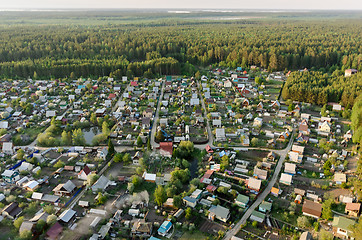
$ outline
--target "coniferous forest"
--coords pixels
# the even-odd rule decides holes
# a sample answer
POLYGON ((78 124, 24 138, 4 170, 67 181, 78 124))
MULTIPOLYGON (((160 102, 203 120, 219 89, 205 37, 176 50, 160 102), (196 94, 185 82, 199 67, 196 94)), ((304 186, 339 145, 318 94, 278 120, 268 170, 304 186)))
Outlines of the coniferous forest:
MULTIPOLYGON (((54 13, 49 16, 44 13, 9 13, 1 15, 0 48, 0 77, 5 78, 22 78, 33 77, 44 79, 66 77, 95 77, 109 75, 119 78, 124 75, 151 77, 166 74, 191 74, 195 72, 195 67, 206 67, 213 64, 234 68, 255 65, 270 71, 281 70, 294 70, 306 68, 332 74, 335 70, 342 71, 348 68, 362 69, 362 46, 358 43, 362 42, 362 22, 359 17, 350 17, 347 13, 335 19, 328 16, 321 16, 297 17, 274 15, 229 21, 204 18, 196 20, 192 18, 173 17, 166 14, 146 13, 137 18, 130 13, 97 13, 81 14, 76 13, 54 13)), ((342 95, 338 92, 331 92, 328 89, 327 99, 342 95)), ((325 97, 315 100, 315 102, 325 102, 325 97)))

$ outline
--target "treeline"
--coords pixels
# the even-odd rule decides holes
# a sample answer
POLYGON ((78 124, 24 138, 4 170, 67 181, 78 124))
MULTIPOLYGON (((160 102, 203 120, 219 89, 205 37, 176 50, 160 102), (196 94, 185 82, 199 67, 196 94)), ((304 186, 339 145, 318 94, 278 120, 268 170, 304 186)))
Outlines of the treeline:
MULTIPOLYGON (((189 20, 183 24, 175 25, 171 22, 162 26, 116 25, 118 24, 84 26, 66 25, 21 25, 3 27, 0 32, 0 76, 6 78, 22 78, 33 77, 35 71, 38 78, 60 77, 69 76, 72 72, 76 77, 114 75, 118 76, 125 75, 132 76, 168 74, 188 74, 194 72, 194 66, 208 66, 212 64, 218 64, 229 67, 256 65, 271 70, 278 70, 308 68, 333 73, 336 69, 355 68, 362 71, 362 46, 358 43, 362 42, 362 23, 357 20, 323 21, 315 22, 310 20, 290 22, 280 20, 240 22, 233 22, 214 24, 205 22, 195 25, 189 20)), ((94 22, 98 19, 89 19, 94 22)))
POLYGON ((352 108, 355 100, 362 91, 362 73, 355 74, 350 77, 345 77, 336 73, 331 75, 320 72, 306 71, 308 72, 301 72, 297 71, 290 74, 290 75, 284 85, 282 92, 283 99, 291 99, 295 101, 306 102, 319 105, 323 105, 329 102, 340 102, 347 108, 352 108))

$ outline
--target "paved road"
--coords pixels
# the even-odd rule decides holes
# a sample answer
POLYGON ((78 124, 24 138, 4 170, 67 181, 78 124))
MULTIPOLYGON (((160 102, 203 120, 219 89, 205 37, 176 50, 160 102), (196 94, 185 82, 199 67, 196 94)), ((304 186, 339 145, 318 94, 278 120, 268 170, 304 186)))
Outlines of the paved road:
POLYGON ((295 130, 293 130, 293 132, 290 139, 291 139, 286 149, 278 151, 280 156, 280 158, 275 168, 275 170, 271 180, 270 179, 269 183, 263 192, 259 195, 255 201, 248 209, 237 224, 225 234, 224 240, 230 240, 232 236, 236 235, 240 229, 241 225, 245 224, 245 223, 257 206, 261 205, 260 204, 266 197, 269 194, 277 179, 281 170, 285 159, 292 146, 294 140, 294 136, 295 130))
POLYGON ((154 150, 155 149, 160 145, 155 142, 155 136, 157 128, 157 122, 159 118, 159 114, 161 106, 161 102, 163 97, 165 84, 165 81, 163 81, 161 89, 161 92, 159 96, 158 104, 156 110, 155 116, 153 120, 153 124, 152 126, 150 143, 154 150))

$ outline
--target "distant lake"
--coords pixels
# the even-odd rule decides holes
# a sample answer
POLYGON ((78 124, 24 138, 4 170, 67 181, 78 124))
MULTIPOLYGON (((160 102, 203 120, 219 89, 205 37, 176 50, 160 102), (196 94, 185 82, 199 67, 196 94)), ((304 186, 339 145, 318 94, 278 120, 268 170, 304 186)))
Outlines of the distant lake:
POLYGON ((95 136, 101 133, 102 131, 98 128, 100 127, 90 127, 92 128, 83 129, 82 131, 84 135, 86 142, 87 145, 92 145, 92 141, 94 137, 95 136))

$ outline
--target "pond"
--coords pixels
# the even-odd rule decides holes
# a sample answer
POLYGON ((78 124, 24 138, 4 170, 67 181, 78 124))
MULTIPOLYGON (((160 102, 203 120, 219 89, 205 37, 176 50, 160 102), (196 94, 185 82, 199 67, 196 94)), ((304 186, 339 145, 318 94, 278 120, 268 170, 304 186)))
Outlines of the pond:
POLYGON ((190 169, 191 180, 192 179, 198 177, 198 159, 196 158, 194 158, 193 161, 189 162, 191 163, 189 170, 190 169))
POLYGON ((86 144, 88 145, 92 145, 92 141, 94 137, 95 136, 103 132, 97 127, 90 127, 92 128, 83 129, 82 131, 84 135, 85 141, 86 139, 86 144))

